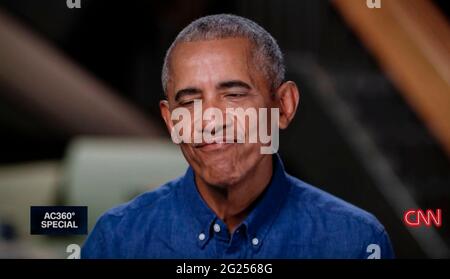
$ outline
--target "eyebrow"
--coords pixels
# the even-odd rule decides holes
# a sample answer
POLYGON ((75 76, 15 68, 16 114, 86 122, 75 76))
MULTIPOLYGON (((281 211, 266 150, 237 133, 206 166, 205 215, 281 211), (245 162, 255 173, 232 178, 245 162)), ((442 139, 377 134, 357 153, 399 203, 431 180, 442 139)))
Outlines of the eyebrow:
POLYGON ((232 80, 228 81, 220 82, 216 87, 216 89, 220 90, 233 88, 238 87, 250 90, 253 88, 250 85, 243 81, 239 80, 232 80))
POLYGON ((175 101, 178 102, 182 97, 187 96, 200 94, 202 92, 200 89, 193 87, 189 87, 177 91, 175 97, 175 101))

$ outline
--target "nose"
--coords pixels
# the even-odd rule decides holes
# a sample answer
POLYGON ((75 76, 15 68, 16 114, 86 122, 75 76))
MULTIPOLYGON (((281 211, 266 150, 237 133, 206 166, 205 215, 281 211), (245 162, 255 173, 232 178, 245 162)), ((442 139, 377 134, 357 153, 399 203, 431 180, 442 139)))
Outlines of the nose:
POLYGON ((224 102, 220 98, 217 93, 211 94, 205 94, 202 100, 201 106, 197 106, 197 112, 194 107, 194 126, 197 132, 204 133, 208 133, 214 135, 222 130, 225 130, 226 125, 226 121, 225 112, 226 111, 224 102), (201 109, 201 113, 198 112, 199 107, 201 109))

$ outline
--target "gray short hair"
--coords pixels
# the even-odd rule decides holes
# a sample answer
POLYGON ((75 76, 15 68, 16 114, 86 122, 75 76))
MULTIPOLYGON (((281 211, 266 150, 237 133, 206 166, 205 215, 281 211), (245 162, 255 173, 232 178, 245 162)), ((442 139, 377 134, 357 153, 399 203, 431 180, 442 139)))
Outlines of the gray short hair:
POLYGON ((252 51, 254 62, 265 75, 270 85, 272 90, 281 85, 285 77, 285 68, 283 55, 275 39, 262 27, 253 21, 243 17, 229 14, 218 14, 203 17, 196 20, 191 23, 180 32, 166 53, 162 71, 162 84, 165 94, 167 94, 167 85, 170 79, 170 71, 169 66, 172 51, 179 43, 229 38, 241 37, 249 39, 255 51, 252 51))

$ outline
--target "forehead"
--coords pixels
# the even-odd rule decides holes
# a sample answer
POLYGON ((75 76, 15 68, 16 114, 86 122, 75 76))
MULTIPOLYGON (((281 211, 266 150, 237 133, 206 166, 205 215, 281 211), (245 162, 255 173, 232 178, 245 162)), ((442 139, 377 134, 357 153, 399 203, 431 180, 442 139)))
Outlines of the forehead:
POLYGON ((209 85, 213 85, 224 80, 242 80, 249 83, 255 83, 258 79, 255 75, 251 59, 252 46, 249 40, 245 38, 227 38, 214 40, 189 42, 184 42, 177 45, 173 51, 170 63, 171 79, 168 86, 169 92, 173 92, 182 87, 197 87, 201 88, 209 85))

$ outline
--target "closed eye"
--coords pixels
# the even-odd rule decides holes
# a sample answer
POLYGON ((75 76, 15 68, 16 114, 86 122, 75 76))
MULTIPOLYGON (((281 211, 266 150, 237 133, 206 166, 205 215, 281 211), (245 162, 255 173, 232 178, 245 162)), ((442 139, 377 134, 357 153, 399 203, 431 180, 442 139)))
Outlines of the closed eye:
POLYGON ((195 100, 199 100, 197 99, 189 99, 187 100, 182 100, 178 103, 182 106, 188 106, 193 105, 195 100))
POLYGON ((243 97, 247 95, 248 94, 241 92, 243 93, 235 92, 231 92, 233 93, 229 93, 225 94, 225 97, 236 98, 243 97))

